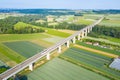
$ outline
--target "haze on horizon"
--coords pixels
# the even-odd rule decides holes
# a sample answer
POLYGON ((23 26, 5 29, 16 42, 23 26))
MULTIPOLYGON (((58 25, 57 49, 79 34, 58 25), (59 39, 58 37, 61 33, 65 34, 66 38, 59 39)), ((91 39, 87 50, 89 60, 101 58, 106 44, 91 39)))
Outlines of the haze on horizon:
POLYGON ((90 0, 92 1, 88 0, 32 0, 34 1, 30 0, 32 1, 28 0, 0 0, 0 8, 34 8, 32 9, 36 8, 40 8, 55 9, 120 9, 120 0, 90 0))

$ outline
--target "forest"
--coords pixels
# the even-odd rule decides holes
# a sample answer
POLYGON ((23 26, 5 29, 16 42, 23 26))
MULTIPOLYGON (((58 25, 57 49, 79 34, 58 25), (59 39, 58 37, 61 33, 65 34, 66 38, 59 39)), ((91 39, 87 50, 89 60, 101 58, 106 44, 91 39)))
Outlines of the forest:
POLYGON ((118 38, 120 38, 120 27, 114 27, 116 26, 112 27, 114 26, 110 27, 101 25, 97 25, 97 26, 93 28, 93 33, 92 31, 89 35, 91 36, 98 37, 98 35, 104 35, 113 37, 118 38))

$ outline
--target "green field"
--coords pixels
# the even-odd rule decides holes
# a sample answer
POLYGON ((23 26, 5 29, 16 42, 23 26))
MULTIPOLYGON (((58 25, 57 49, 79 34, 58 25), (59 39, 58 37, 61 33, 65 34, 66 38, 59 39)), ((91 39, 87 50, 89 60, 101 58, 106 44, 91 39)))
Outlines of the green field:
POLYGON ((36 44, 30 43, 32 42, 24 41, 19 41, 15 42, 8 42, 4 43, 7 47, 13 50, 26 58, 28 58, 43 50, 44 48, 43 47, 36 44))
POLYGON ((104 20, 100 23, 98 24, 100 25, 104 25, 110 27, 120 27, 120 20, 104 20))
POLYGON ((108 76, 117 80, 120 80, 120 72, 116 71, 112 69, 108 68, 108 64, 111 62, 111 58, 103 56, 104 55, 97 54, 87 51, 76 48, 69 48, 68 50, 63 53, 60 57, 66 59, 66 58, 71 62, 78 64, 79 63, 85 66, 89 67, 89 69, 96 70, 97 70, 98 73, 99 71, 103 74, 108 76))
POLYGON ((106 16, 105 15, 105 20, 104 20, 98 25, 104 25, 110 27, 120 27, 120 14, 110 14, 106 16))
POLYGON ((98 19, 104 15, 100 14, 84 14, 84 18, 87 19, 91 19, 95 20, 98 19))
POLYGON ((1 60, 9 66, 15 66, 16 64, 21 62, 25 60, 26 58, 22 56, 14 51, 5 46, 4 44, 0 43, 0 60, 1 60), (18 58, 19 58, 19 59, 18 60, 18 58))
MULTIPOLYGON (((13 43, 17 41, 23 41, 24 42, 24 41, 29 41, 29 42, 35 43, 35 44, 39 44, 40 45, 39 48, 40 48, 41 45, 45 47, 49 47, 54 44, 51 42, 43 39, 49 39, 50 38, 52 40, 53 39, 54 40, 54 39, 61 40, 62 38, 60 37, 57 39, 57 37, 46 33, 34 33, 34 34, 0 34, 0 60, 1 60, 9 66, 13 67, 14 66, 17 64, 23 61, 26 59, 26 57, 28 58, 29 57, 37 53, 39 49, 35 47, 34 48, 32 47, 34 50, 33 50, 34 53, 31 53, 28 48, 27 48, 27 50, 22 50, 20 51, 20 50, 19 51, 17 50, 16 52, 14 49, 11 48, 10 50, 10 47, 5 46, 3 43, 6 43, 7 42, 10 43, 9 46, 11 46, 13 43), (30 55, 26 56, 26 54, 23 53, 24 52, 26 53, 25 51, 27 51, 28 54, 30 52, 30 55), (21 51, 23 51, 22 53, 21 51), (20 53, 18 54, 18 52, 20 53), (19 58, 19 59, 18 58, 19 58)), ((27 47, 31 46, 31 45, 27 45, 27 47)), ((63 36, 66 36, 66 35, 63 35, 64 33, 62 33, 63 36)), ((23 44, 26 45, 27 43, 23 44)), ((25 48, 24 49, 26 49, 26 47, 24 46, 25 48)), ((55 34, 54 32, 53 34, 55 34)), ((15 45, 13 47, 15 47, 15 45)), ((22 48, 21 46, 20 48, 22 48)), ((38 47, 38 45, 37 46, 38 47)), ((52 31, 51 32, 52 32, 52 31)), ((56 33, 57 33, 57 32, 56 33)), ((61 34, 60 34, 61 35, 61 34)), ((21 44, 20 44, 21 45, 21 44)))
POLYGON ((58 58, 56 58, 43 65, 27 75, 25 78, 19 79, 22 80, 37 80, 35 79, 40 80, 109 80, 109 79, 93 72, 85 69, 76 65, 75 65, 71 63, 58 58))
POLYGON ((39 29, 40 27, 35 26, 21 22, 19 22, 15 24, 14 27, 15 30, 20 30, 26 28, 26 27, 30 27, 34 28, 39 29))
POLYGON ((59 37, 55 36, 48 38, 47 38, 42 39, 48 42, 55 43, 56 43, 64 39, 64 38, 59 37))
POLYGON ((120 55, 120 52, 119 51, 111 50, 112 49, 103 48, 96 46, 91 45, 83 43, 84 42, 77 42, 77 44, 88 47, 98 50, 99 50, 113 54, 120 55))
POLYGON ((120 20, 120 14, 110 14, 106 16, 107 19, 114 20, 120 20))
POLYGON ((46 29, 48 34, 61 37, 67 37, 71 35, 72 34, 70 34, 63 32, 58 31, 54 29, 44 28, 46 29))
POLYGON ((31 26, 35 28, 40 28, 45 30, 47 34, 48 34, 61 37, 66 37, 70 36, 70 34, 63 32, 58 31, 54 29, 46 28, 40 26, 36 26, 29 24, 21 22, 18 22, 17 25, 16 23, 14 27, 18 30, 21 28, 27 27, 25 26, 31 26), (22 26, 23 27, 21 27, 21 26, 22 26))
POLYGON ((14 41, 25 40, 30 40, 39 39, 51 37, 49 36, 45 33, 36 33, 34 34, 0 34, 0 42, 14 41))
POLYGON ((81 19, 79 20, 75 23, 80 24, 89 25, 93 23, 93 20, 87 19, 85 19, 81 18, 83 19, 79 18, 81 19))
MULTIPOLYGON (((107 36, 103 35, 99 35, 100 39, 101 37, 102 42, 103 40, 108 42, 111 43, 109 42, 114 43, 118 43, 120 46, 120 39, 118 38, 107 36)), ((88 36, 87 38, 89 38, 88 36)), ((99 39, 99 38, 98 37, 98 39, 99 39)))

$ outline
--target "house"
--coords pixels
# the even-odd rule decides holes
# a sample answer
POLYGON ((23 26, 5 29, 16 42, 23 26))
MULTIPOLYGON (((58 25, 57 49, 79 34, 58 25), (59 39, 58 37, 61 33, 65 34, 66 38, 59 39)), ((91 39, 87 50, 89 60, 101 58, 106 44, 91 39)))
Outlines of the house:
POLYGON ((95 46, 99 46, 99 43, 97 42, 92 44, 95 46))
POLYGON ((88 44, 92 45, 92 42, 86 42, 86 44, 88 44))

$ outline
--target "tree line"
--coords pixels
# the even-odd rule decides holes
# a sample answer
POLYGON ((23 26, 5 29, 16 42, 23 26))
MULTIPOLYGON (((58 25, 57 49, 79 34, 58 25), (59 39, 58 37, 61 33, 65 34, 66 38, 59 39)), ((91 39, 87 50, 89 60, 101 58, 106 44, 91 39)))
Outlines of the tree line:
POLYGON ((44 19, 44 16, 40 15, 27 15, 25 16, 13 17, 9 17, 4 19, 0 19, 0 32, 1 34, 14 33, 30 33, 43 32, 43 30, 41 29, 36 29, 36 30, 33 28, 31 27, 23 29, 25 30, 21 30, 19 31, 20 30, 15 30, 14 27, 15 24, 19 22, 29 23, 30 22, 35 21, 41 18, 42 19, 44 19))
POLYGON ((94 27, 92 33, 88 34, 91 36, 97 37, 99 35, 104 35, 113 37, 118 38, 120 38, 120 27, 111 27, 99 25, 98 25, 94 27), (98 35, 97 36, 97 34, 98 34, 98 35))
POLYGON ((48 23, 46 22, 42 24, 41 23, 31 22, 30 24, 43 27, 55 29, 64 29, 75 30, 79 30, 85 27, 87 25, 81 24, 76 24, 72 23, 70 24, 66 22, 59 23, 58 25, 48 25, 48 23))

